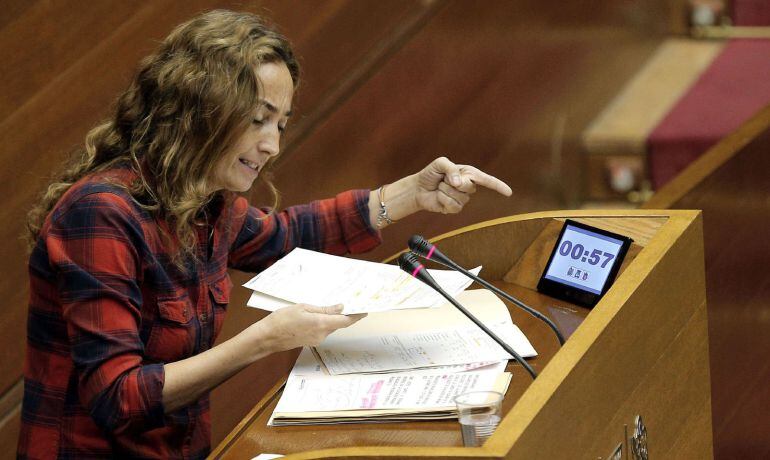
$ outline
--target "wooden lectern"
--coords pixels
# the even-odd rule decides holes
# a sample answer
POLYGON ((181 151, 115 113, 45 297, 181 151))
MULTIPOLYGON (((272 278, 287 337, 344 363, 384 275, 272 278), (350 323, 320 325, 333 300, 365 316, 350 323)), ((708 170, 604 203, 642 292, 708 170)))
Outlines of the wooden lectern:
POLYGON ((394 424, 345 424, 325 426, 268 427, 266 423, 282 391, 278 384, 212 453, 212 458, 243 459, 262 453, 290 454, 291 459, 332 458, 416 458, 607 459, 620 448, 624 458, 633 458, 628 449, 645 447, 651 458, 713 458, 702 223, 699 211, 645 211, 555 211, 508 217, 477 224, 435 238, 443 252, 465 267, 484 265, 481 276, 552 318, 570 338, 560 350, 551 330, 527 314, 511 306, 511 316, 528 337, 540 354, 529 362, 540 375, 534 382, 519 365, 509 364, 514 376, 505 398, 504 417, 495 433, 481 448, 463 448, 457 421, 435 421, 394 424), (541 294, 534 290, 566 217, 631 237, 635 241, 612 288, 591 311, 541 294), (636 429, 637 416, 641 416, 646 433, 636 429))

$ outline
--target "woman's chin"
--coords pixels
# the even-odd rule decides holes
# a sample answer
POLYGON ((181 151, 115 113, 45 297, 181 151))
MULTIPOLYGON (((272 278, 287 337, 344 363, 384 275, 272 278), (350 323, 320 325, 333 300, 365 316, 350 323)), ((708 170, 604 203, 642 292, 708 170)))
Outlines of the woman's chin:
POLYGON ((247 185, 243 185, 236 188, 238 189, 232 190, 233 191, 243 193, 247 192, 252 188, 253 182, 247 185))
POLYGON ((248 181, 244 183, 242 188, 241 188, 240 192, 247 192, 252 189, 253 186, 256 181, 256 178, 253 179, 248 181))
POLYGON ((227 191, 239 193, 247 192, 253 187, 254 180, 247 181, 243 180, 242 181, 232 182, 226 184, 222 188, 227 191))

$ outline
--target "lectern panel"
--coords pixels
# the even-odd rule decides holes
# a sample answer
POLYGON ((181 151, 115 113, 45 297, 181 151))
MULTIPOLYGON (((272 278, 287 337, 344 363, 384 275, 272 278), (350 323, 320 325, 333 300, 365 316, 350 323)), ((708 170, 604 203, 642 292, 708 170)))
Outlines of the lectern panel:
POLYGON ((520 366, 508 364, 514 376, 504 401, 504 418, 491 438, 480 448, 462 448, 459 426, 455 421, 431 421, 396 424, 361 424, 272 428, 265 426, 281 389, 277 387, 218 448, 213 457, 242 458, 262 452, 299 453, 295 458, 573 458, 578 454, 589 459, 608 455, 624 438, 623 425, 631 425, 639 414, 650 432, 648 450, 661 458, 679 457, 680 452, 697 459, 711 457, 711 423, 708 369, 701 215, 694 211, 563 211, 516 216, 476 225, 433 239, 446 253, 463 265, 476 264, 478 254, 484 254, 483 264, 493 266, 489 280, 562 325, 570 324, 574 332, 561 349, 549 328, 524 312, 509 307, 513 321, 523 330, 540 354, 529 362, 540 375, 534 382, 520 366), (633 227, 635 222, 655 225, 609 291, 591 311, 535 292, 534 287, 510 283, 501 279, 514 264, 518 273, 542 272, 544 260, 527 256, 527 249, 544 245, 537 239, 553 237, 543 230, 557 219, 615 219, 616 224, 633 227), (519 239, 498 244, 511 252, 479 249, 493 247, 505 235, 518 235, 519 239))

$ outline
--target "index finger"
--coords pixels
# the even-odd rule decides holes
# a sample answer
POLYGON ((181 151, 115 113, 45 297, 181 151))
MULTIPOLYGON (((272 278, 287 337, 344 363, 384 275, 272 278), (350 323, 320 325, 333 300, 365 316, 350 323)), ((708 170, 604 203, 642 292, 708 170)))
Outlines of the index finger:
POLYGON ((512 189, 504 182, 499 179, 480 170, 472 166, 462 166, 462 175, 467 178, 468 178, 474 183, 485 187, 495 191, 505 196, 512 196, 512 189))

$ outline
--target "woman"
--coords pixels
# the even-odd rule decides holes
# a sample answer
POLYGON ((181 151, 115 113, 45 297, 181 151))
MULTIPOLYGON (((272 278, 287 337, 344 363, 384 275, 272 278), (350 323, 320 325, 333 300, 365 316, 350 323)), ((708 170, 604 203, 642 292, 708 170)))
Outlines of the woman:
POLYGON ((203 458, 210 450, 209 391, 244 367, 272 353, 321 342, 331 331, 354 324, 361 317, 340 315, 340 306, 296 305, 274 312, 224 343, 213 346, 223 320, 231 286, 227 268, 259 272, 297 246, 337 254, 363 252, 379 244, 381 228, 416 211, 459 212, 479 184, 510 196, 510 187, 481 171, 439 158, 418 173, 373 191, 352 190, 333 198, 276 212, 251 207, 236 193, 248 191, 256 179, 264 180, 277 197, 264 172, 279 153, 280 138, 291 114, 292 99, 298 80, 298 66, 287 41, 253 15, 214 10, 179 26, 142 65, 127 91, 119 98, 114 116, 88 133, 84 150, 52 184, 30 214, 29 227, 33 246, 29 264, 31 292, 22 423, 18 453, 22 458, 87 457, 203 458))

